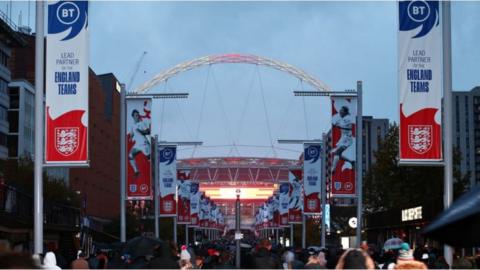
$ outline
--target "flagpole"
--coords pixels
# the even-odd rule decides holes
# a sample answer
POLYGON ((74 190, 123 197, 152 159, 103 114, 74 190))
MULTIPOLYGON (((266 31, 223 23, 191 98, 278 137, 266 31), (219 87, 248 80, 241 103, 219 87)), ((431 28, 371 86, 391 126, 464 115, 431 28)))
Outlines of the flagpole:
POLYGON ((154 135, 153 148, 153 157, 154 179, 153 177, 155 191, 154 196, 154 203, 155 211, 154 209, 155 221, 155 237, 159 239, 159 201, 160 197, 159 182, 159 172, 158 168, 159 164, 158 153, 158 135, 154 135))
POLYGON ((362 214, 363 207, 362 203, 363 199, 363 153, 362 145, 363 137, 363 117, 362 104, 363 90, 362 81, 357 81, 357 125, 356 130, 357 160, 356 164, 357 168, 357 187, 356 185, 357 193, 357 216, 356 239, 356 246, 360 247, 362 240, 361 236, 362 224, 362 214))
POLYGON ((322 212, 321 221, 321 247, 325 248, 326 234, 326 214, 325 210, 326 200, 326 164, 328 159, 327 156, 328 155, 327 150, 327 136, 324 132, 324 134, 322 134, 322 142, 323 140, 322 148, 321 179, 321 204, 322 204, 321 208, 322 212))
MULTIPOLYGON (((442 1, 442 19, 443 21, 442 26, 443 48, 443 82, 444 92, 443 96, 444 118, 444 184, 444 207, 445 209, 449 208, 452 202, 453 198, 453 150, 452 146, 453 142, 452 137, 452 84, 451 57, 451 13, 450 9, 451 5, 450 1, 442 1)), ((452 247, 445 245, 444 248, 444 256, 451 269, 453 259, 453 252, 452 247)))
POLYGON ((34 254, 43 254, 43 177, 42 173, 43 167, 43 152, 44 120, 44 68, 44 5, 45 1, 36 1, 36 22, 35 45, 35 134, 34 169, 34 203, 33 207, 34 223, 34 254))

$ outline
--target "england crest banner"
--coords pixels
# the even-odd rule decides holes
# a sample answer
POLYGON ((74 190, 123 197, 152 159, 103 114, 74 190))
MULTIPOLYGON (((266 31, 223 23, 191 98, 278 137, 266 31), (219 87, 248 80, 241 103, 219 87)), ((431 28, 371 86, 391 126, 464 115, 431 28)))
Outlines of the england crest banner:
POLYGON ((212 228, 216 228, 217 224, 217 221, 219 210, 216 204, 212 201, 211 204, 211 208, 209 220, 209 227, 212 228))
POLYGON ((273 227, 278 229, 280 221, 279 206, 280 202, 279 198, 279 194, 274 194, 272 202, 273 206, 273 227))
POLYGON ((200 223, 200 227, 205 228, 209 227, 208 226, 209 217, 210 209, 210 199, 203 194, 202 195, 200 201, 200 217, 199 215, 200 223))
POLYGON ((302 170, 289 170, 289 182, 290 186, 289 195, 290 198, 289 203, 289 224, 298 224, 302 223, 303 201, 303 191, 302 174, 302 170))
POLYGON ((169 216, 176 216, 177 214, 176 200, 177 180, 176 157, 176 146, 163 146, 161 145, 158 150, 159 152, 159 168, 160 210, 160 216, 166 217, 169 216))
POLYGON ((126 111, 127 115, 126 122, 126 143, 127 159, 126 163, 127 171, 127 200, 137 200, 152 199, 151 154, 151 99, 126 99, 126 111))
POLYGON ((332 196, 339 197, 354 197, 356 194, 356 173, 355 169, 356 159, 356 137, 357 97, 335 96, 331 96, 332 106, 332 150, 330 151, 331 165, 331 186, 332 196))
POLYGON ((273 197, 269 197, 269 198, 266 203, 267 222, 267 227, 269 228, 273 228, 274 226, 274 212, 273 197))
POLYGON ((190 223, 192 227, 198 227, 199 225, 199 216, 200 198, 201 194, 199 188, 199 183, 197 182, 192 182, 190 186, 190 209, 191 223, 190 223))
POLYGON ((304 144, 304 191, 305 195, 304 202, 304 214, 309 215, 320 214, 320 200, 321 178, 321 144, 304 144))
POLYGON ((48 21, 46 41, 46 73, 45 77, 46 97, 45 102, 46 106, 45 149, 45 164, 67 166, 69 164, 81 164, 88 165, 89 89, 88 85, 89 77, 88 62, 89 58, 88 39, 88 1, 48 1, 48 21))
POLYGON ((441 17, 439 13, 439 1, 403 1, 399 1, 398 66, 399 97, 400 107, 400 131, 399 142, 400 162, 416 163, 442 161, 442 132, 441 128, 442 118, 441 106, 442 98, 442 34, 441 17))
POLYGON ((290 198, 289 194, 290 188, 290 184, 287 182, 283 182, 285 183, 280 183, 279 188, 279 217, 280 215, 279 226, 282 227, 288 227, 289 225, 289 220, 288 216, 289 212, 289 204, 290 198))
POLYGON ((177 217, 177 224, 190 224, 191 218, 190 211, 191 213, 191 203, 190 201, 191 189, 190 170, 179 170, 177 174, 178 198, 178 202, 177 206, 178 210, 177 217))

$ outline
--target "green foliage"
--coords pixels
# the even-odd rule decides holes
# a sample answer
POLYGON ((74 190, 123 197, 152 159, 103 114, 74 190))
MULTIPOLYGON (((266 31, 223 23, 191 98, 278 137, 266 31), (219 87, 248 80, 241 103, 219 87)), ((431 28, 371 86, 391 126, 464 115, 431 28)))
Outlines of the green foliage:
POLYGON ((424 167, 398 166, 398 139, 399 129, 396 124, 392 124, 387 133, 384 140, 380 142, 378 150, 375 154, 376 162, 367 174, 364 181, 365 203, 365 208, 367 212, 372 212, 395 209, 402 209, 412 207, 416 205, 429 205, 442 204, 443 190, 443 167, 424 167))
POLYGON ((453 150, 453 165, 454 163, 453 171, 454 185, 453 189, 454 195, 454 199, 458 198, 460 196, 469 189, 470 185, 470 172, 466 172, 468 173, 464 175, 462 175, 460 170, 460 166, 462 159, 462 155, 460 150, 457 146, 453 150))
MULTIPOLYGON (((375 154, 376 162, 367 173, 365 179, 363 188, 365 196, 365 208, 367 212, 372 212, 395 209, 402 209, 411 207, 417 205, 434 205, 443 204, 443 167, 428 167, 398 166, 398 151, 399 147, 398 142, 399 127, 395 124, 391 124, 384 140, 380 142, 378 150, 375 154)), ((461 155, 459 149, 454 149, 454 189, 456 197, 466 191, 468 184, 469 175, 462 175, 458 168, 461 160, 461 155)))

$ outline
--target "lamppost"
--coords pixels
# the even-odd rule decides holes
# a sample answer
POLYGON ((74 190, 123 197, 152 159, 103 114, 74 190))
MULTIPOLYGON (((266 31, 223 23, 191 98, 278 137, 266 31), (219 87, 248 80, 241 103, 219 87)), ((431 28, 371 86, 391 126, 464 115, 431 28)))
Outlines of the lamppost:
POLYGON ((240 204, 240 197, 241 191, 240 189, 236 189, 236 228, 235 232, 236 248, 236 269, 240 269, 241 266, 240 259, 241 254, 240 249, 241 234, 240 225, 241 220, 240 217, 241 213, 240 204))

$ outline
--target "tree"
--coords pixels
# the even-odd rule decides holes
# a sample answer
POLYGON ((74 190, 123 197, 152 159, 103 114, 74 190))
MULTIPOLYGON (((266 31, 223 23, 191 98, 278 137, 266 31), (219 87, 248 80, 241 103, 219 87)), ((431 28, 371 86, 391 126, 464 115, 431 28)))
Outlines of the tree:
POLYGON ((395 209, 402 209, 412 207, 412 203, 419 205, 437 204, 442 203, 443 189, 443 167, 423 167, 399 166, 398 161, 398 139, 399 129, 396 124, 392 124, 389 128, 385 139, 380 142, 378 150, 375 155, 377 161, 366 175, 364 188, 366 211, 372 212, 395 209))
MULTIPOLYGON (((399 166, 398 151, 399 147, 398 142, 399 127, 394 123, 389 128, 384 140, 379 143, 378 151, 374 153, 377 161, 366 175, 364 183, 365 205, 366 212, 371 212, 395 209, 403 209, 412 207, 412 203, 419 205, 428 205, 443 204, 443 183, 444 171, 443 167, 432 167, 424 166, 420 167, 406 166, 399 166)), ((454 148, 453 153, 453 158, 454 196, 458 197, 467 190, 470 176, 468 172, 465 176, 460 172, 461 153, 458 148, 454 148)))
MULTIPOLYGON (((23 156, 16 159, 0 160, 0 175, 3 175, 6 184, 14 187, 20 191, 33 196, 34 171, 33 160, 27 156, 23 156)), ((50 177, 43 171, 43 183, 44 199, 53 202, 71 205, 76 207, 80 207, 80 198, 74 191, 70 190, 65 180, 60 178, 59 179, 50 177)))

